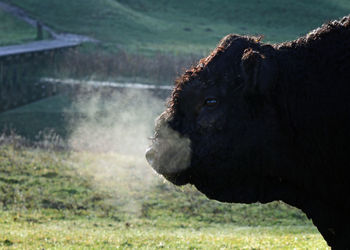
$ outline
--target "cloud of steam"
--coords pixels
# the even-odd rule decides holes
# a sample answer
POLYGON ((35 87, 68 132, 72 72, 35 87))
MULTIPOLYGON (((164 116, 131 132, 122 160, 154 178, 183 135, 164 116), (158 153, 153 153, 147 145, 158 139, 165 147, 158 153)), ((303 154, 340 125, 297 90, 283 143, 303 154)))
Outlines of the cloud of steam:
POLYGON ((69 145, 75 150, 85 150, 97 152, 112 152, 143 157, 145 149, 150 142, 148 138, 152 135, 155 117, 164 109, 164 100, 155 97, 146 91, 128 89, 121 92, 107 93, 99 92, 92 95, 84 96, 80 97, 74 105, 79 114, 79 118, 72 117, 71 122, 71 135, 69 141, 69 145))
POLYGON ((69 118, 71 134, 68 140, 68 144, 73 150, 71 160, 80 174, 92 176, 94 181, 95 186, 101 189, 114 190, 114 197, 110 200, 118 205, 122 202, 126 210, 138 210, 140 205, 138 201, 143 199, 147 193, 148 189, 157 183, 160 179, 154 172, 146 161, 144 154, 146 148, 152 143, 148 138, 153 135, 155 118, 164 110, 164 106, 165 100, 156 97, 149 92, 138 90, 128 89, 121 91, 114 91, 111 93, 107 91, 102 91, 91 94, 91 91, 87 94, 80 95, 75 103, 73 109, 77 111, 69 118))

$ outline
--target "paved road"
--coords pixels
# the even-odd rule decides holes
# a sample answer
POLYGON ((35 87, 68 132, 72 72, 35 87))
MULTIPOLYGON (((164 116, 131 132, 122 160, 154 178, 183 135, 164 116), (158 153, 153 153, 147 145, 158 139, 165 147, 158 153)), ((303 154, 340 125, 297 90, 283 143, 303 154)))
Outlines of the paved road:
POLYGON ((81 43, 79 42, 66 41, 57 39, 55 40, 45 40, 33 42, 28 43, 24 44, 10 46, 6 46, 0 47, 0 57, 8 56, 13 55, 17 55, 26 53, 30 53, 44 51, 57 49, 73 47, 77 46, 81 43))

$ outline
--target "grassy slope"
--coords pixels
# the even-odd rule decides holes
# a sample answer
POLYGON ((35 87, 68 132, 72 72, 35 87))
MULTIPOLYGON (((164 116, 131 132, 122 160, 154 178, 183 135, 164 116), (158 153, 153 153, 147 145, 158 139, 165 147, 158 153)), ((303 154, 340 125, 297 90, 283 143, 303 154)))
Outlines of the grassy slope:
POLYGON ((11 130, 19 134, 28 138, 34 139, 41 131, 45 130, 48 132, 52 130, 56 133, 63 137, 65 137, 68 132, 68 128, 65 111, 75 112, 75 110, 71 108, 72 102, 67 96, 61 95, 43 99, 23 106, 0 113, 0 131, 4 130, 7 131, 11 130))
POLYGON ((324 241, 310 221, 299 211, 282 203, 272 203, 267 205, 255 204, 253 206, 224 204, 210 201, 189 186, 180 189, 167 183, 162 183, 156 175, 148 171, 142 174, 142 178, 150 181, 146 184, 133 174, 144 162, 126 155, 93 153, 68 153, 9 146, 0 146, 0 203, 3 208, 0 213, 0 224, 2 231, 0 238, 0 246, 11 246, 19 248, 44 248, 95 247, 113 248, 117 246, 124 248, 154 248, 158 247, 173 248, 240 248, 244 247, 283 248, 297 247, 301 248, 326 246, 324 241), (113 171, 106 172, 101 169, 95 169, 102 161, 106 164, 113 164, 113 171))
POLYGON ((7 0, 22 7, 35 17, 40 19, 57 30, 79 33, 92 36, 103 41, 112 48, 122 47, 132 51, 140 52, 160 51, 182 53, 193 53, 202 54, 213 48, 222 37, 229 33, 252 34, 265 34, 265 40, 274 42, 294 39, 327 21, 346 15, 350 12, 350 4, 345 0, 320 0, 310 1, 296 0, 280 1, 268 0, 264 1, 258 0, 246 1, 232 0, 226 0, 218 2, 213 0, 197 1, 172 1, 160 0, 147 1, 137 0, 133 1, 121 0, 78 0, 74 1, 62 0, 43 1, 37 0, 7 0))
POLYGON ((25 42, 34 40, 36 37, 36 30, 31 26, 24 22, 17 19, 6 13, 1 10, 0 11, 0 46, 2 46, 12 44, 25 42))

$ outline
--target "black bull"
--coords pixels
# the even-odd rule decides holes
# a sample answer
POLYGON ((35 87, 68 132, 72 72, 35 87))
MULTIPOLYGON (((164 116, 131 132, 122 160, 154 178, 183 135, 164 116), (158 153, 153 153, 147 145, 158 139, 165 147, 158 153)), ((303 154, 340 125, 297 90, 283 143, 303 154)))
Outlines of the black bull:
POLYGON ((186 72, 177 80, 166 111, 158 118, 153 144, 146 154, 146 158, 156 171, 175 184, 180 185, 191 183, 210 198, 220 201, 246 203, 260 202, 264 203, 279 200, 300 208, 312 220, 330 246, 340 248, 347 248, 350 244, 350 194, 349 170, 350 146, 350 16, 331 22, 294 41, 277 44, 265 44, 255 37, 232 35, 226 36, 212 53, 186 72))

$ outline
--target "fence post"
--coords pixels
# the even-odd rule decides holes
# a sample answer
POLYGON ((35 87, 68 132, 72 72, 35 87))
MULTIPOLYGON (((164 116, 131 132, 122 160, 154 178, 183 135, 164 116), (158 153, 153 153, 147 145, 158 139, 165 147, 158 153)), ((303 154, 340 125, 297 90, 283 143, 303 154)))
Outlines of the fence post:
POLYGON ((37 25, 37 35, 36 40, 43 40, 43 30, 42 25, 38 20, 36 27, 37 25))

